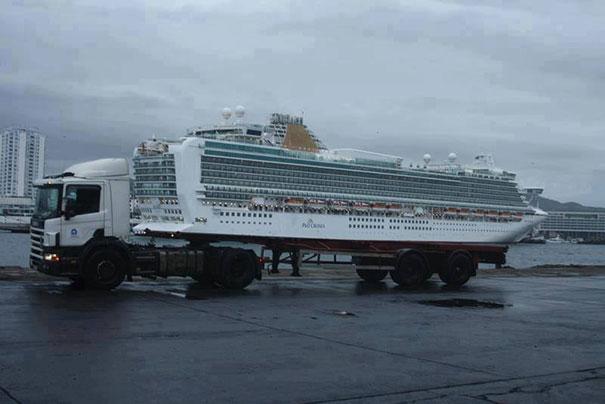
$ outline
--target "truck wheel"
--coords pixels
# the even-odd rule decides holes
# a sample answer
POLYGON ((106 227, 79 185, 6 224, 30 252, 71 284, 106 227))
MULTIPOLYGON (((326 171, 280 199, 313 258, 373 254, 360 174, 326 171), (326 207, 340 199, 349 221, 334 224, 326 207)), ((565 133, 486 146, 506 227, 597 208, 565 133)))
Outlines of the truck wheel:
POLYGON ((391 277, 393 281, 402 286, 409 287, 417 286, 426 280, 428 269, 427 264, 423 256, 418 251, 409 251, 405 252, 402 252, 398 254, 395 264, 395 269, 390 272, 391 277))
POLYGON ((125 277, 126 261, 117 253, 110 250, 102 250, 94 253, 86 260, 83 270, 84 278, 87 285, 96 289, 109 290, 114 288, 121 284, 125 277))
POLYGON ((384 270, 366 270, 358 269, 356 271, 359 277, 365 281, 368 282, 372 283, 376 283, 382 281, 386 276, 388 271, 384 270))
POLYGON ((227 249, 222 253, 222 258, 215 277, 216 281, 222 286, 229 289, 244 289, 255 279, 257 269, 254 255, 248 251, 241 249, 227 249))
POLYGON ((463 251, 458 251, 451 254, 447 261, 445 268, 440 271, 439 274, 440 279, 448 285, 453 286, 460 286, 466 283, 472 275, 474 271, 474 263, 471 256, 467 253, 463 251))
POLYGON ((211 274, 204 272, 205 273, 191 275, 192 278, 197 282, 202 284, 206 284, 208 285, 213 283, 213 278, 211 274))

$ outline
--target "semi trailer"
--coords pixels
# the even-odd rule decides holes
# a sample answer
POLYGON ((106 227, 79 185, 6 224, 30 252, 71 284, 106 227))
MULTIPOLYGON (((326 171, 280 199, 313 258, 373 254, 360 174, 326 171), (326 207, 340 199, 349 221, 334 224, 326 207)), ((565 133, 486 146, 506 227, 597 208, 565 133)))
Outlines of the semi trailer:
POLYGON ((476 274, 479 263, 504 264, 507 246, 498 244, 409 242, 403 241, 382 242, 331 240, 320 243, 302 238, 289 238, 236 235, 227 237, 208 234, 146 231, 144 223, 138 226, 138 234, 132 233, 130 221, 130 184, 129 165, 127 159, 103 159, 73 165, 60 174, 36 181, 37 197, 30 228, 31 240, 30 268, 49 275, 66 277, 92 288, 113 289, 132 276, 155 277, 182 276, 205 282, 212 282, 226 288, 243 289, 256 279, 261 280, 264 258, 260 252, 266 249, 295 252, 299 259, 307 252, 351 255, 353 261, 350 267, 366 282, 379 282, 389 274, 396 283, 403 286, 417 286, 436 273, 446 284, 460 286, 476 274), (183 241, 179 247, 157 244, 158 238, 183 241))

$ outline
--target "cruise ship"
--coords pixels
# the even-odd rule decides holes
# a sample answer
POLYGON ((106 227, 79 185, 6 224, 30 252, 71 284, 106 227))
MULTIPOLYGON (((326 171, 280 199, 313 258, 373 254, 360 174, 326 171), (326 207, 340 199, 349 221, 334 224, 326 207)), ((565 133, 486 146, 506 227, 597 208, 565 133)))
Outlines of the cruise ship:
POLYGON ((267 124, 246 124, 244 107, 237 107, 234 112, 225 108, 220 124, 190 129, 178 140, 148 140, 134 150, 134 194, 141 213, 141 222, 134 231, 168 235, 178 233, 181 238, 218 239, 241 238, 261 243, 266 240, 279 238, 285 242, 293 241, 309 249, 349 251, 361 246, 378 249, 399 243, 464 243, 509 244, 519 240, 547 217, 545 212, 528 205, 524 193, 518 186, 513 173, 495 168, 490 155, 480 155, 468 166, 460 164, 454 152, 442 163, 434 163, 427 153, 420 163, 411 163, 400 157, 350 149, 329 150, 304 123, 302 117, 274 113, 267 124))

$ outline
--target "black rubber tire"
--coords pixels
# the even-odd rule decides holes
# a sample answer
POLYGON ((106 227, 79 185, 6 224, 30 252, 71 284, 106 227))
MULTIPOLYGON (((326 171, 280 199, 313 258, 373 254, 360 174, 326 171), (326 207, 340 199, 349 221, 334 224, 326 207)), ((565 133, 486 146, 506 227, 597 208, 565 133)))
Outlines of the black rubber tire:
POLYGON ((254 280, 257 270, 257 265, 254 254, 249 251, 242 249, 233 249, 229 248, 222 251, 220 263, 216 268, 214 279, 223 287, 229 289, 244 289, 254 280))
POLYGON ((408 252, 399 253, 396 259, 395 265, 395 269, 389 272, 393 281, 401 286, 408 287, 413 287, 418 286, 424 282, 427 278, 427 274, 429 271, 427 263, 423 256, 419 253, 414 251, 406 251, 408 252))
POLYGON ((382 281, 386 276, 388 272, 389 271, 383 270, 367 270, 357 269, 356 271, 359 277, 365 281, 368 282, 372 283, 376 283, 382 281))
POLYGON ((212 274, 209 273, 205 271, 203 273, 199 274, 195 274, 191 276, 196 282, 203 284, 212 284, 214 281, 212 274))
POLYGON ((126 262, 118 253, 111 250, 99 250, 91 254, 84 264, 83 273, 83 278, 87 286, 95 289, 108 290, 112 289, 120 285, 124 281, 126 270, 126 262))
POLYGON ((454 286, 456 287, 461 286, 467 282, 474 273, 474 263, 472 257, 467 253, 463 251, 458 251, 452 253, 448 258, 445 267, 439 273, 439 278, 449 286, 454 286))

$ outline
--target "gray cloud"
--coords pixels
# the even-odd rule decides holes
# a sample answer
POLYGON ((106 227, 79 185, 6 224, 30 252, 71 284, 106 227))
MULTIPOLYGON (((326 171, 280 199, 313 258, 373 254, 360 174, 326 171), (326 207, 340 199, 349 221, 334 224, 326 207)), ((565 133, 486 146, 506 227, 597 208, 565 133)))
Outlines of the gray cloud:
POLYGON ((110 155, 129 155, 135 143, 152 135, 179 137, 188 126, 216 122, 219 109, 226 105, 246 104, 251 120, 263 121, 271 111, 304 112, 306 121, 331 147, 354 147, 403 155, 416 161, 426 152, 441 160, 452 150, 468 161, 478 152, 493 152, 500 166, 518 172, 521 184, 545 186, 547 197, 605 205, 604 155, 605 105, 605 7, 602 2, 430 1, 383 1, 378 6, 364 1, 217 2, 157 1, 140 2, 52 1, 20 1, 3 5, 0 26, 0 126, 18 124, 37 126, 49 137, 49 168, 56 170, 69 162, 110 155))

